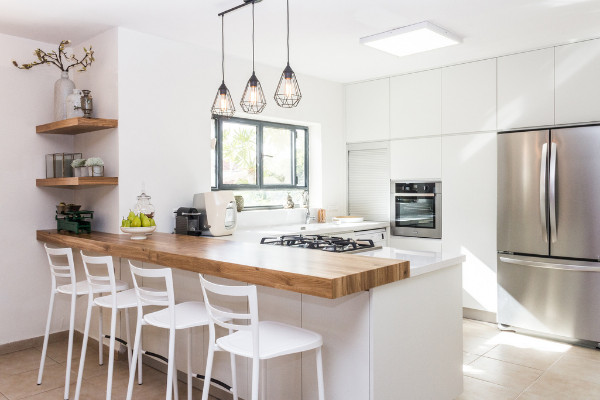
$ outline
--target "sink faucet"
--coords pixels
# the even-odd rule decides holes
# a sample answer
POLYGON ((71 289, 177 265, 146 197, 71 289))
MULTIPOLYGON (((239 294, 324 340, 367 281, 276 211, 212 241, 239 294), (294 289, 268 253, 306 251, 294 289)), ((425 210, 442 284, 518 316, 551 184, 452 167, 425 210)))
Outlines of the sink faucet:
POLYGON ((310 213, 309 200, 309 195, 307 190, 305 190, 302 195, 303 201, 305 203, 307 211, 306 216, 306 224, 310 224, 310 221, 314 219, 314 217, 312 217, 310 213))

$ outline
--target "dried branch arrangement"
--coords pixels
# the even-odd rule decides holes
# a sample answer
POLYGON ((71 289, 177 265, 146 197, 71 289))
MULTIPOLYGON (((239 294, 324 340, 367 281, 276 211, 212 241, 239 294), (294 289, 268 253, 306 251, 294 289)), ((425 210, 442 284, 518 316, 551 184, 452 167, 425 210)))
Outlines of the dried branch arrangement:
POLYGON ((54 65, 63 71, 69 71, 69 69, 79 66, 82 67, 77 71, 81 72, 86 71, 87 67, 91 65, 95 60, 93 56, 92 46, 89 47, 89 50, 84 47, 85 56, 80 60, 75 57, 75 55, 68 56, 65 51, 65 47, 72 42, 69 40, 62 40, 58 49, 58 53, 53 50, 49 52, 46 52, 40 49, 36 49, 33 54, 37 56, 38 60, 28 64, 19 65, 13 58, 12 62, 18 69, 30 69, 37 65, 54 65))

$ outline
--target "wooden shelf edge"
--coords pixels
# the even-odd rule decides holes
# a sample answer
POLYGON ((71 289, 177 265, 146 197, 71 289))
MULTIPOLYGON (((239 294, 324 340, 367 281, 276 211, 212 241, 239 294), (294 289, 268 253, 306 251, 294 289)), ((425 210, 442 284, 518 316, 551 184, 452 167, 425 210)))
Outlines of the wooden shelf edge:
POLYGON ((36 186, 41 187, 49 187, 72 188, 83 187, 106 186, 113 186, 118 185, 118 177, 70 177, 66 178, 56 178, 36 179, 36 186))
POLYGON ((118 120, 112 119, 88 118, 71 118, 42 125, 36 126, 36 134, 59 134, 72 135, 89 132, 101 130, 117 128, 118 126, 118 120))

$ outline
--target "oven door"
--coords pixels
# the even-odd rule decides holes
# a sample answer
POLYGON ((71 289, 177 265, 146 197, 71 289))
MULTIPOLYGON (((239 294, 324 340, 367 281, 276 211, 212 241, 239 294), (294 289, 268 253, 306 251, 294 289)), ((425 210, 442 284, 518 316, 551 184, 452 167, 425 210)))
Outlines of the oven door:
POLYGON ((425 193, 397 193, 392 195, 391 203, 392 205, 391 213, 392 217, 391 226, 391 231, 393 235, 441 239, 441 194, 425 193))

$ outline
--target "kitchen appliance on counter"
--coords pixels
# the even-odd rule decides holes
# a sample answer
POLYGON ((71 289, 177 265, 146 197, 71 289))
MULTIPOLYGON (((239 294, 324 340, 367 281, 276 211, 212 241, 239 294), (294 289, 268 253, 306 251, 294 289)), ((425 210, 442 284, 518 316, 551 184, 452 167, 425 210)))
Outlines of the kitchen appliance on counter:
POLYGON ((498 200, 497 231, 498 323, 518 328, 566 338, 600 342, 600 232, 600 126, 586 126, 503 133, 498 134, 498 200))
POLYGON ((194 194, 193 207, 201 214, 199 217, 199 228, 202 235, 211 236, 224 236, 231 235, 235 232, 237 224, 237 207, 233 191, 212 191, 210 192, 194 194))
POLYGON ((55 218, 57 222, 57 231, 69 231, 79 235, 81 230, 91 234, 91 222, 87 219, 93 219, 94 211, 70 211, 58 212, 57 210, 55 218))
POLYGON ((401 236, 441 239, 442 235, 442 203, 441 182, 431 181, 419 181, 407 182, 391 181, 391 222, 390 227, 392 235, 401 236))
POLYGON ((381 249, 381 246, 375 246, 372 240, 368 239, 347 239, 339 237, 316 235, 284 235, 279 237, 266 237, 261 240, 261 244, 287 246, 300 248, 313 249, 338 253, 354 253, 381 249))
POLYGON ((202 235, 202 231, 200 228, 201 218, 200 220, 201 214, 194 208, 180 207, 176 212, 176 220, 175 233, 185 235, 198 236, 202 235))

